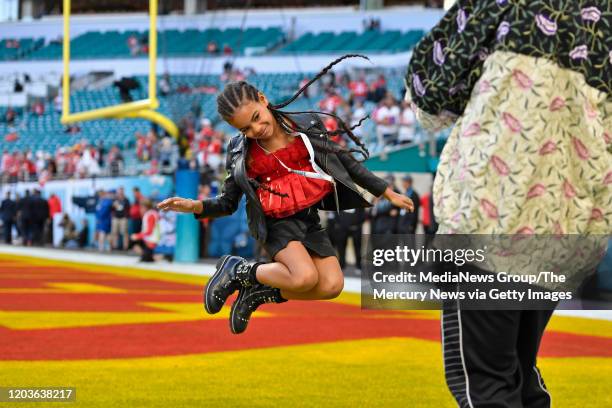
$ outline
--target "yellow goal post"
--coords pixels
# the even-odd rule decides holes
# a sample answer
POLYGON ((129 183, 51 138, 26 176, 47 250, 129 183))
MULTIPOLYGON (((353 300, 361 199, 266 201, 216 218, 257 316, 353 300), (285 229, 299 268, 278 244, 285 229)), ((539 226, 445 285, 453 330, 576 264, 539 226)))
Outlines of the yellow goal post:
POLYGON ((157 53, 157 28, 158 0, 149 0, 149 37, 148 60, 149 67, 148 80, 148 98, 141 100, 80 112, 70 113, 70 33, 71 0, 63 0, 63 55, 62 110, 61 123, 64 124, 101 119, 115 119, 138 118, 149 120, 159 125, 174 137, 178 137, 179 129, 173 121, 156 110, 159 106, 159 102, 157 98, 157 80, 156 75, 157 53))

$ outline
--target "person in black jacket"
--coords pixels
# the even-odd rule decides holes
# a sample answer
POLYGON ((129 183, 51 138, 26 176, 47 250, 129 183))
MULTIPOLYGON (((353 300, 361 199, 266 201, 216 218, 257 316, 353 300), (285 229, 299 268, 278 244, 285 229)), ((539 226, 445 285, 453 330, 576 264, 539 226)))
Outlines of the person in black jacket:
POLYGON ((43 245, 44 229, 45 224, 49 216, 49 206, 47 200, 42 197, 40 190, 34 190, 34 194, 31 198, 32 218, 31 223, 31 243, 39 246, 43 245))
POLYGON ((346 265, 346 250, 348 243, 348 237, 352 239, 355 256, 355 266, 358 272, 360 272, 362 268, 361 260, 362 232, 363 224, 365 220, 365 210, 362 208, 357 208, 340 212, 335 219, 336 227, 336 245, 338 252, 340 265, 343 270, 346 265))
POLYGON ((12 242, 12 229, 15 222, 16 217, 17 213, 17 205, 15 201, 11 199, 11 193, 7 191, 5 198, 0 205, 0 216, 3 222, 4 243, 11 244, 12 242))
POLYGON ((397 234, 415 234, 418 224, 419 219, 420 199, 419 195, 413 188, 413 180, 411 175, 407 175, 402 178, 402 190, 405 195, 410 198, 414 205, 414 211, 410 212, 400 211, 398 221, 397 234))
POLYGON ((247 199, 246 211, 250 232, 265 248, 273 262, 249 264, 245 259, 234 256, 225 256, 218 261, 216 271, 206 286, 204 297, 205 308, 210 314, 219 312, 226 300, 235 290, 239 290, 239 296, 232 306, 230 316, 230 329, 235 334, 245 331, 252 312, 263 303, 280 303, 290 299, 314 300, 335 298, 343 289, 343 274, 334 249, 325 230, 321 227, 317 209, 337 211, 371 206, 356 185, 361 186, 377 197, 383 196, 396 206, 412 210, 413 204, 408 197, 394 192, 387 183, 370 172, 353 157, 352 151, 358 151, 367 158, 369 153, 363 144, 341 119, 332 114, 338 121, 340 130, 335 134, 344 134, 356 144, 359 150, 347 150, 332 141, 319 116, 312 112, 287 113, 280 110, 299 97, 301 93, 343 59, 358 55, 346 55, 332 62, 287 101, 277 105, 270 104, 266 96, 249 83, 242 81, 228 84, 217 98, 217 106, 220 116, 241 133, 231 139, 227 150, 226 167, 228 172, 221 195, 204 201, 197 201, 176 197, 170 198, 159 204, 159 209, 195 213, 197 218, 224 216, 235 212, 243 193, 247 199))
POLYGON ((32 243, 32 231, 33 219, 32 198, 29 190, 26 190, 24 195, 17 203, 18 217, 18 221, 20 225, 21 234, 23 245, 30 246, 32 243))

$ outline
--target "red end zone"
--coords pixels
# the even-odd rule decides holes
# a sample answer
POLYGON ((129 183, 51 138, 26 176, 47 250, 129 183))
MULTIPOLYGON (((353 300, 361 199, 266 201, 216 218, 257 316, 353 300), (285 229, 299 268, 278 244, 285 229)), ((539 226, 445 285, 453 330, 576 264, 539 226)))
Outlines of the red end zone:
MULTIPOLYGON (((98 272, 84 265, 42 266, 23 260, 0 260, 0 360, 68 360, 124 358, 179 355, 348 340, 400 337, 439 341, 439 321, 417 312, 382 311, 362 310, 357 306, 335 302, 307 302, 293 301, 278 305, 267 305, 261 308, 262 316, 254 318, 245 334, 236 336, 229 332, 227 317, 210 319, 201 306, 201 285, 150 278, 144 271, 141 277, 108 267, 106 272, 98 272), (153 315, 164 321, 150 321, 153 315)), ((612 338, 591 336, 559 331, 548 331, 544 337, 540 357, 612 357, 612 338)))

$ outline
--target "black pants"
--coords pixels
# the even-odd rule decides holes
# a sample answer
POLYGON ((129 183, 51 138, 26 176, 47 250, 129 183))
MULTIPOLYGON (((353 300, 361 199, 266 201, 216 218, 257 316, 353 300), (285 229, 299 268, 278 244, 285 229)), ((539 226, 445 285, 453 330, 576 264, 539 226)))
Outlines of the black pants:
POLYGON ((544 330, 552 314, 552 310, 500 310, 494 311, 462 310, 460 306, 443 310, 442 323, 442 338, 446 383, 460 407, 487 408, 550 408, 551 398, 545 386, 540 373, 536 366, 536 357, 544 330))
POLYGON ((337 238, 335 239, 335 243, 338 250, 339 260, 342 269, 346 266, 346 250, 349 236, 352 238, 355 255, 355 264, 356 268, 361 269, 361 249, 362 243, 361 224, 357 227, 353 227, 349 228, 337 227, 337 238))
POLYGON ((3 224, 4 241, 7 245, 12 243, 12 233, 13 221, 11 220, 5 220, 3 224))
POLYGON ((139 246, 141 249, 141 259, 140 257, 141 262, 154 262, 153 253, 153 249, 152 249, 142 240, 136 240, 138 241, 134 241, 134 246, 139 246))

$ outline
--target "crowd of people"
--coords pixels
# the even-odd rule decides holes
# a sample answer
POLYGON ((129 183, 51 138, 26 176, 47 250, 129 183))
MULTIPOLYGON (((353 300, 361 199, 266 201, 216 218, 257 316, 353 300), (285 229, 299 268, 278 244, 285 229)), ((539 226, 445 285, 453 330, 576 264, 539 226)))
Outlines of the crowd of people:
POLYGON ((124 161, 122 152, 118 145, 112 145, 109 150, 101 140, 96 146, 84 139, 71 146, 57 148, 54 153, 39 151, 34 152, 30 149, 10 152, 6 148, 2 153, 0 160, 0 183, 13 183, 23 181, 37 181, 41 186, 51 179, 79 178, 96 177, 104 174, 115 176, 123 175, 124 161))
POLYGON ((101 252, 118 251, 134 251, 140 254, 142 262, 151 262, 157 259, 172 259, 174 251, 176 215, 172 213, 158 213, 155 207, 156 201, 144 196, 138 187, 133 187, 133 201, 128 200, 123 187, 110 190, 98 190, 94 196, 81 196, 73 197, 73 203, 95 218, 93 240, 90 240, 90 227, 87 216, 82 218, 80 225, 66 212, 62 208, 62 203, 57 195, 51 194, 48 198, 44 198, 40 190, 26 191, 21 195, 8 191, 0 204, 0 219, 2 227, 2 236, 4 244, 20 244, 26 246, 52 246, 68 248, 91 248, 101 252))

